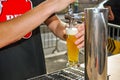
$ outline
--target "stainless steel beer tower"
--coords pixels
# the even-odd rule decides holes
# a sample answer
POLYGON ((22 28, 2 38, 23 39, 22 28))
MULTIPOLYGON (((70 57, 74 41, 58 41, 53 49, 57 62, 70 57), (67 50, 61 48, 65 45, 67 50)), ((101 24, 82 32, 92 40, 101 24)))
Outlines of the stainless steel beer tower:
POLYGON ((86 8, 85 11, 85 80, 107 80, 107 45, 106 47, 107 41, 107 24, 108 10, 104 8, 101 9, 97 8, 86 8))

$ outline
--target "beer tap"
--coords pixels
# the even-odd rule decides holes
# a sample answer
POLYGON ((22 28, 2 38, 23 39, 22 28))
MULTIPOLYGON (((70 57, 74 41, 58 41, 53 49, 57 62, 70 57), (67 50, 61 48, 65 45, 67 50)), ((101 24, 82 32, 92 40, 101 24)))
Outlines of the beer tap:
POLYGON ((68 7, 68 11, 66 15, 65 13, 65 19, 68 20, 70 21, 68 22, 70 26, 71 25, 73 13, 72 5, 71 3, 68 7))
POLYGON ((68 7, 68 11, 66 15, 65 13, 65 19, 68 20, 69 20, 69 25, 71 25, 71 23, 75 22, 79 23, 83 22, 84 18, 84 13, 83 12, 79 12, 78 8, 79 9, 78 3, 79 4, 77 0, 76 1, 76 2, 72 4, 71 3, 68 7), (74 10, 72 5, 75 5, 76 9, 75 8, 74 10))

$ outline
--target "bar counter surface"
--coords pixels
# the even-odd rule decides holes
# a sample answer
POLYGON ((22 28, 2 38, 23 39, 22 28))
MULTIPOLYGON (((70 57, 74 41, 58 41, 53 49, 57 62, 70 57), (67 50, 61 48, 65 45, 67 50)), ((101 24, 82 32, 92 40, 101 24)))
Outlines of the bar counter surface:
POLYGON ((120 54, 116 54, 118 55, 113 55, 109 57, 108 58, 108 75, 110 75, 109 78, 109 80, 120 80, 120 54))

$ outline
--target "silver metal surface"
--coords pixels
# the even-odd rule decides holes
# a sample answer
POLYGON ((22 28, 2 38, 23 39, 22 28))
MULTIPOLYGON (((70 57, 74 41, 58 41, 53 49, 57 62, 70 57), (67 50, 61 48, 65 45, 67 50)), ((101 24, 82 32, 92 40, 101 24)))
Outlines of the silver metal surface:
POLYGON ((68 7, 68 11, 66 15, 65 13, 65 19, 70 21, 69 22, 70 24, 71 20, 73 20, 79 23, 83 22, 83 19, 84 15, 83 17, 84 13, 79 11, 79 2, 80 1, 76 0, 76 2, 74 2, 74 3, 69 5, 68 7))
POLYGON ((106 47, 107 43, 107 20, 108 10, 104 8, 100 9, 101 8, 86 8, 85 11, 85 24, 86 28, 85 35, 85 80, 107 80, 107 45, 106 47))
POLYGON ((71 67, 63 69, 62 70, 56 71, 52 73, 47 74, 35 77, 28 79, 26 80, 84 80, 84 68, 82 67, 77 68, 71 67))

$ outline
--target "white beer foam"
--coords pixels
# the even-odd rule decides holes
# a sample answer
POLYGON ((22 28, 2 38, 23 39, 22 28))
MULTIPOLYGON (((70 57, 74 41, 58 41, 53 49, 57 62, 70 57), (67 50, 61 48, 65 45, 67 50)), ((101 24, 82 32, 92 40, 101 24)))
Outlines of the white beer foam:
POLYGON ((66 34, 69 35, 74 35, 78 33, 78 32, 77 28, 66 28, 66 34))

